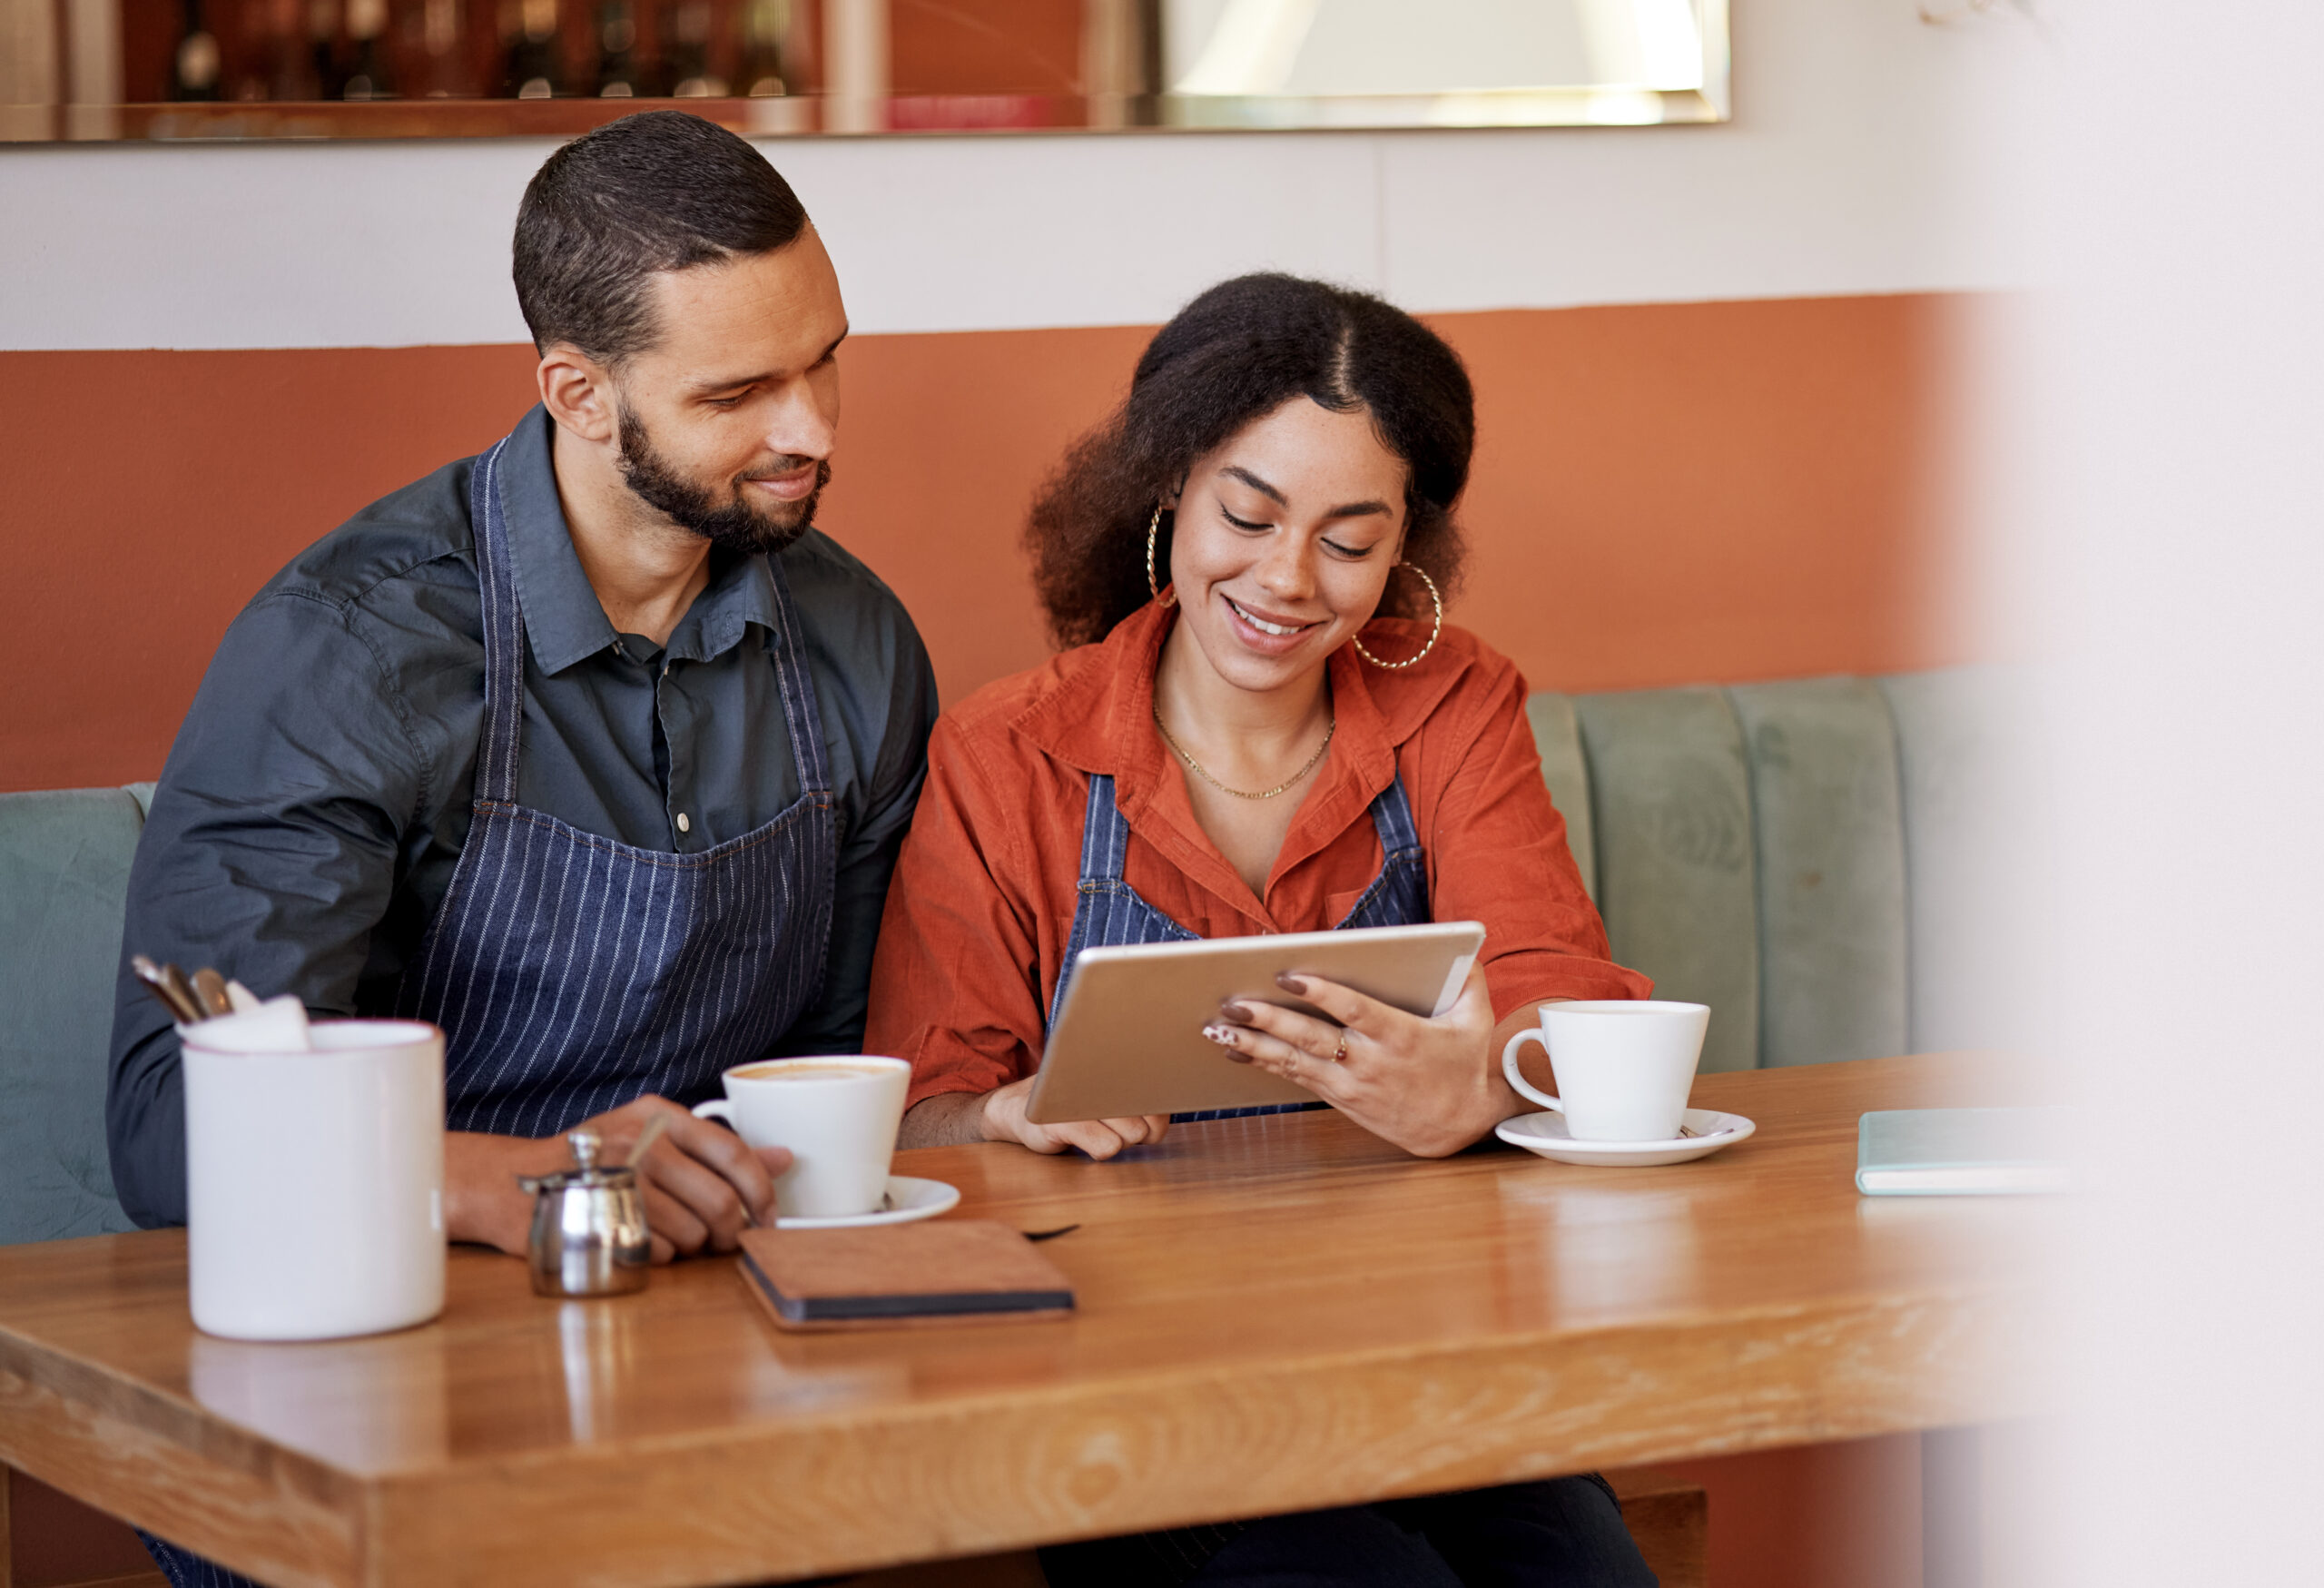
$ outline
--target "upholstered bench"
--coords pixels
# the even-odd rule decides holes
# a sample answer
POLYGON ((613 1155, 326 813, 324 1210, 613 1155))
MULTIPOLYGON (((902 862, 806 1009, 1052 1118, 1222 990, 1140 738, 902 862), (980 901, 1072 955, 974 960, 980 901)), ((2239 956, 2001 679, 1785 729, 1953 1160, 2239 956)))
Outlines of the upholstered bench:
POLYGON ((1654 976, 1659 996, 1706 1002, 1713 1011, 1701 1067, 1720 1071, 1985 1045, 1993 1040, 1979 991, 1991 974, 1993 893, 1999 884, 2004 675, 1997 669, 1959 668, 1874 678, 1848 677, 1579 695, 1534 695, 1528 705, 1547 782, 1568 821, 1572 851, 1608 926, 1614 958, 1654 976))
MULTIPOLYGON (((1709 1002, 1714 1013, 1702 1064, 1714 1071, 1979 1045, 1977 962, 1989 861, 1994 676, 1979 668, 1873 678, 1839 677, 1730 686, 1532 697, 1529 707, 1548 784, 1567 817, 1574 854, 1606 920, 1616 959, 1652 974, 1661 995, 1709 1002)), ((102 1107, 127 873, 152 784, 0 795, 0 1245, 126 1228, 107 1169, 102 1107)))

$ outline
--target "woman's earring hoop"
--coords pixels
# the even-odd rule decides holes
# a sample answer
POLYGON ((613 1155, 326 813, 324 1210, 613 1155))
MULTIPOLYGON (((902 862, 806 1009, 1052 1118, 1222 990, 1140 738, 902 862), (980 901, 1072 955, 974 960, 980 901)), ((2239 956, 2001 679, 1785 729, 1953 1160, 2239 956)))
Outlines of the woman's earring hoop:
POLYGON ((1157 549, 1159 522, 1165 509, 1163 504, 1157 503, 1149 524, 1146 558, 1150 593, 1157 603, 1166 609, 1175 605, 1177 598, 1174 587, 1167 593, 1157 584, 1157 549))
POLYGON ((1417 654, 1403 661, 1385 663, 1365 649, 1359 637, 1352 637, 1351 642, 1363 659, 1385 670, 1400 670, 1415 666, 1429 655, 1441 636, 1443 616, 1441 596, 1432 578, 1418 566, 1406 561, 1397 563, 1396 567, 1408 569, 1420 577, 1428 589, 1434 610, 1434 625, 1427 643, 1417 654))

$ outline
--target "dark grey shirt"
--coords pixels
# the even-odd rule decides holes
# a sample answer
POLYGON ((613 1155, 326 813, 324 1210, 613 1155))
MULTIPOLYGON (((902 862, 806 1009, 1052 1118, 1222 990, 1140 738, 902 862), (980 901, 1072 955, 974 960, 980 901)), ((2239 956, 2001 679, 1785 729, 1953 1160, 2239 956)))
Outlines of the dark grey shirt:
MULTIPOLYGON (((472 460, 460 460, 380 500, 300 555, 258 594, 224 636, 168 758, 132 869, 108 1094, 108 1132, 117 1195, 141 1225, 184 1219, 183 1124, 177 1043, 161 1008, 125 972, 128 953, 217 968, 264 996, 293 991, 319 1014, 387 1014, 450 880, 468 829, 483 704, 481 603, 468 503, 472 460)), ((770 656, 774 594, 767 558, 714 552, 710 582, 662 646, 614 630, 583 571, 566 528, 550 458, 551 420, 537 408, 520 423, 504 458, 504 504, 527 642, 519 801, 588 831, 634 846, 696 853, 765 824, 797 799, 801 788, 770 656)), ((773 1051, 849 1051, 860 1047, 871 963, 888 880, 921 784, 937 692, 924 648, 903 606, 872 572, 819 532, 782 552, 818 699, 840 824, 837 885, 824 988, 773 1051)))

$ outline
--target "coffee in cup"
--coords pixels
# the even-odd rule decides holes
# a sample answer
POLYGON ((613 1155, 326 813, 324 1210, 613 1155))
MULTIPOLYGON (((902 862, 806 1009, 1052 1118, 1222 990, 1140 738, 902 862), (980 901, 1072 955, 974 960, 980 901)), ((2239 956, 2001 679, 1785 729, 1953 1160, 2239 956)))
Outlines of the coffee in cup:
POLYGON ((728 1122, 752 1147, 786 1147, 793 1156, 793 1167, 776 1180, 777 1215, 788 1218, 833 1218, 872 1213, 881 1207, 911 1073, 910 1064, 894 1058, 851 1055, 757 1061, 730 1069, 722 1077, 727 1097, 696 1105, 694 1114, 728 1122))
POLYGON ((1507 1080, 1520 1094, 1564 1115, 1568 1132, 1574 1140, 1652 1142, 1678 1138, 1708 1023, 1708 1005, 1664 1001, 1579 1001, 1541 1005, 1537 1027, 1520 1031, 1504 1048, 1502 1065, 1507 1080), (1543 1094, 1526 1081, 1517 1067, 1517 1054, 1528 1041, 1541 1042, 1549 1055, 1560 1095, 1543 1094))
POLYGON ((818 1060, 793 1060, 762 1062, 738 1067, 726 1074, 745 1080, 811 1080, 839 1076, 871 1077, 881 1075, 887 1072, 863 1064, 818 1060))

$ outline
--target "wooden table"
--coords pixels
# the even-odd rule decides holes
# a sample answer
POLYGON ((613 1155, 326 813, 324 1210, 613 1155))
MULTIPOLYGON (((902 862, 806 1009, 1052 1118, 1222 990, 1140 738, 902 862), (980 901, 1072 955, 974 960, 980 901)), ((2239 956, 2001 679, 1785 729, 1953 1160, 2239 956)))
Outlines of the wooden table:
POLYGON ((1327 1112, 1208 1123, 1108 1165, 987 1146, 904 1153, 898 1169, 957 1183, 965 1215, 1078 1230, 1044 1247, 1077 1282, 1082 1310, 1071 1321, 800 1337, 774 1330, 722 1258, 662 1270, 643 1296, 586 1304, 535 1299, 516 1260, 456 1249, 444 1317, 398 1335, 300 1346, 239 1344, 200 1336, 187 1319, 182 1234, 165 1231, 0 1249, 0 1462, 276 1584, 677 1584, 762 1580, 1651 1461, 2000 1418, 2034 1411, 2040 1393, 2009 1352, 2040 1306, 2026 1233, 2049 1220, 2028 1201, 1859 1199, 1851 1184, 1856 1115, 1870 1108, 1992 1100, 2004 1077, 1965 1059, 1925 1057, 1703 1077, 1695 1101, 1754 1116, 1757 1138, 1702 1162, 1649 1169, 1572 1169, 1496 1147, 1439 1162, 1413 1161, 1327 1112))

